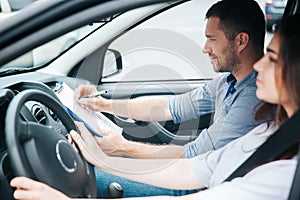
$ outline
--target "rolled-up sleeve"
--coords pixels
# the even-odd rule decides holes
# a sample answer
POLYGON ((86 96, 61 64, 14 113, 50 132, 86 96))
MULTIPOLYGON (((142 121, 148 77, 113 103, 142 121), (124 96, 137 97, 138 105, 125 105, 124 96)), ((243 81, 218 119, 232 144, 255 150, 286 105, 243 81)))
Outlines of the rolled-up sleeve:
POLYGON ((190 164, 194 173, 199 180, 200 183, 207 187, 209 186, 209 184, 213 171, 213 167, 210 167, 210 166, 207 159, 210 153, 211 152, 207 152, 207 153, 199 155, 190 159, 190 164))
POLYGON ((213 87, 213 83, 210 83, 184 94, 174 96, 169 99, 169 109, 173 118, 174 123, 178 123, 199 117, 201 115, 214 112, 215 94, 213 87))

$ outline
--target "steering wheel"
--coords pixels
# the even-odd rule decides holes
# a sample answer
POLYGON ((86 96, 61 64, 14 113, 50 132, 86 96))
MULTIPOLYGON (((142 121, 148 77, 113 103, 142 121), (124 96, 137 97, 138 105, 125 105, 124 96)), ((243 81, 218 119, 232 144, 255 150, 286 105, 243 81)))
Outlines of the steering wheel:
POLYGON ((86 161, 80 152, 75 151, 66 138, 66 134, 72 130, 76 130, 76 127, 72 119, 61 104, 52 96, 44 92, 33 89, 28 89, 17 94, 12 100, 8 107, 5 122, 5 135, 8 154, 14 175, 19 176, 25 176, 45 183, 57 189, 71 197, 96 197, 96 184, 93 166, 86 161), (58 117, 65 128, 64 129, 38 123, 25 105, 29 101, 39 102, 49 109, 58 117))

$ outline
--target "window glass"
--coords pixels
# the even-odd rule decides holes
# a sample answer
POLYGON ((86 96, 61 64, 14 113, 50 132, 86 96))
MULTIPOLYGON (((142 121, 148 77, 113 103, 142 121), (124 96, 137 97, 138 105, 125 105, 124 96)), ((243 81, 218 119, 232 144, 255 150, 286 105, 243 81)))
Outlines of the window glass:
POLYGON ((70 32, 66 34, 32 50, 21 56, 2 66, 1 67, 0 72, 11 70, 15 70, 29 68, 36 68, 44 65, 50 62, 54 59, 60 55, 74 44, 83 38, 95 29, 99 27, 104 22, 94 23, 95 24, 85 26, 70 32))
POLYGON ((205 14, 209 6, 217 1, 213 0, 203 0, 199 1, 192 1, 179 5, 164 12, 146 21, 128 32, 113 42, 108 48, 119 51, 121 55, 123 67, 122 72, 114 76, 109 76, 102 79, 103 82, 110 81, 127 81, 162 80, 197 79, 208 78, 212 78, 217 75, 213 70, 209 60, 208 56, 202 53, 202 48, 205 42, 204 32, 206 23, 205 18, 205 14))

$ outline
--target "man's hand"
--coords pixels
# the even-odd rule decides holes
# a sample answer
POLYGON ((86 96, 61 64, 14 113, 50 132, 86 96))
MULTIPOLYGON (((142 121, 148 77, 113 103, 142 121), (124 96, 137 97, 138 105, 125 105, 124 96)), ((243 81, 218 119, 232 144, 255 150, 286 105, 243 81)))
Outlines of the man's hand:
POLYGON ((89 85, 80 85, 79 87, 75 89, 74 94, 75 99, 78 99, 83 96, 86 96, 93 93, 97 92, 97 91, 96 87, 89 85))
POLYGON ((13 194, 15 199, 20 200, 55 200, 70 200, 70 198, 69 198, 62 193, 54 189, 43 183, 24 177, 18 177, 11 180, 10 185, 16 189, 13 194))
POLYGON ((80 97, 89 95, 94 93, 98 91, 97 90, 94 86, 88 85, 80 85, 79 87, 75 89, 75 92, 74 97, 77 103, 84 108, 88 110, 97 111, 105 111, 105 106, 107 106, 108 102, 108 100, 100 96, 89 98, 80 98, 80 97))

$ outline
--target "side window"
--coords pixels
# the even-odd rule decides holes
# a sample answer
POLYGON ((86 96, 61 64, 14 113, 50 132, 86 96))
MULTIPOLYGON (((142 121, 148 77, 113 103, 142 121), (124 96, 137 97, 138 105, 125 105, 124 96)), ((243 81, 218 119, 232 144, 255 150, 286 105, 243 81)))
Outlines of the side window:
MULTIPOLYGON (((171 80, 188 79, 211 78, 217 75, 213 70, 209 60, 208 56, 202 53, 202 48, 205 42, 205 37, 204 33, 206 21, 205 20, 205 14, 209 6, 215 2, 215 0, 203 0, 199 1, 193 1, 181 4, 148 20, 126 33, 122 36, 114 41, 109 47, 109 49, 117 50, 120 54, 122 59, 122 69, 121 73, 111 76, 103 77, 102 82, 113 81, 134 81, 157 80, 171 80)), ((110 66, 104 66, 104 72, 106 69, 110 66)))

